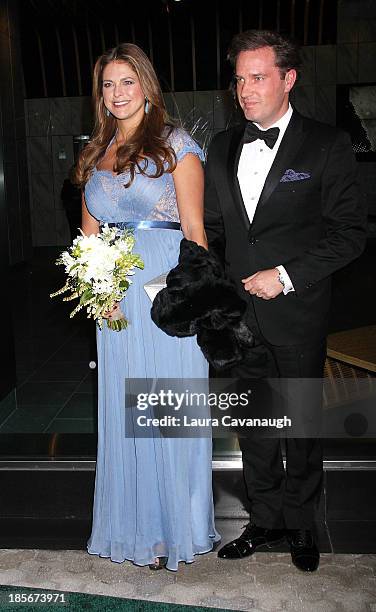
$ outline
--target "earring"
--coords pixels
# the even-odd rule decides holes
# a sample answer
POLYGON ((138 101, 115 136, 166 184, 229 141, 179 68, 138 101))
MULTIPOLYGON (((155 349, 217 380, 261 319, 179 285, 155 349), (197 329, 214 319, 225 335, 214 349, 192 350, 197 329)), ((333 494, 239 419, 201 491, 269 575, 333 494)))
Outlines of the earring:
POLYGON ((145 97, 145 105, 144 110, 145 114, 148 114, 150 106, 150 105, 149 101, 147 97, 145 97))
POLYGON ((106 108, 105 111, 106 116, 109 117, 111 114, 109 110, 109 109, 106 108))

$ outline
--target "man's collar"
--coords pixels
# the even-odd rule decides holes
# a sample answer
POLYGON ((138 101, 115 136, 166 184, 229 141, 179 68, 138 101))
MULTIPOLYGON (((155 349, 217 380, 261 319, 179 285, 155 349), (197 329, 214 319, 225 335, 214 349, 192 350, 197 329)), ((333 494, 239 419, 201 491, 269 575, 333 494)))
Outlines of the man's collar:
POLYGON ((262 128, 259 124, 255 123, 256 126, 261 130, 265 130, 274 127, 278 127, 280 130, 280 136, 284 133, 288 125, 292 115, 293 111, 293 109, 290 102, 289 101, 288 109, 285 114, 281 117, 274 123, 267 128, 262 128))

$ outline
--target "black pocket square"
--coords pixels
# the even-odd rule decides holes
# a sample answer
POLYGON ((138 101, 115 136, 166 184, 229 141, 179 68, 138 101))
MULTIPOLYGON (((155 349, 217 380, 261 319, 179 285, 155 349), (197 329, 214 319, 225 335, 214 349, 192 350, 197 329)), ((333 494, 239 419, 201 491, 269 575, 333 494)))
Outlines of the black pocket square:
POLYGON ((152 305, 151 314, 153 322, 168 335, 181 337, 197 335, 197 342, 209 363, 217 370, 230 368, 242 359, 244 349, 253 346, 253 334, 244 322, 244 315, 247 305, 237 293, 232 283, 225 277, 223 269, 216 256, 194 242, 183 239, 180 245, 179 264, 167 274, 166 287, 157 294, 152 305))

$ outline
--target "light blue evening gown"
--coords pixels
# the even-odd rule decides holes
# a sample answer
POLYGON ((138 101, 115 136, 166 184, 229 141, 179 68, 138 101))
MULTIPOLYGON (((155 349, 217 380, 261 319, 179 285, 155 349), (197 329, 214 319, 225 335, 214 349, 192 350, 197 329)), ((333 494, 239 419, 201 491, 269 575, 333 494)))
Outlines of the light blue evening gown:
MULTIPOLYGON (((115 562, 130 560, 139 565, 149 564, 158 556, 168 556, 167 569, 177 570, 179 561, 192 562, 195 554, 209 552, 219 537, 215 529, 212 494, 211 438, 162 438, 157 435, 147 438, 136 438, 128 431, 125 416, 125 378, 207 378, 208 366, 194 338, 173 339, 157 328, 150 317, 151 302, 144 288, 145 283, 177 265, 180 242, 183 236, 179 229, 135 229, 136 244, 134 249, 144 260, 144 270, 137 269, 121 307, 129 322, 128 328, 120 332, 110 331, 105 324, 97 333, 98 367, 98 446, 92 532, 88 544, 89 553, 111 558, 115 562)), ((137 174, 131 186, 124 189, 128 174, 115 175, 108 171, 95 169, 85 188, 85 197, 89 212, 102 223, 137 222, 141 220, 179 222, 179 218, 172 174, 166 173, 156 179, 137 174)), ((202 151, 185 131, 175 127, 168 139, 179 161, 189 152, 202 159, 202 151)), ((154 164, 149 160, 148 173, 153 173, 154 164)))

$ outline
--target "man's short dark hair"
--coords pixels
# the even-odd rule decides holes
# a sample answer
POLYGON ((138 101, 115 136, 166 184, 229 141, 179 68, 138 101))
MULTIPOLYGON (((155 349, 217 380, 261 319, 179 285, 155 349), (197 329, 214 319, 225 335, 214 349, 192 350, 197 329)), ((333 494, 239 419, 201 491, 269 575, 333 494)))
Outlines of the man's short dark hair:
POLYGON ((234 36, 229 47, 227 58, 234 69, 239 54, 243 51, 251 51, 265 47, 270 47, 274 50, 276 58, 276 65, 279 69, 283 79, 287 71, 293 69, 298 70, 301 64, 299 49, 298 45, 292 41, 284 37, 277 32, 265 30, 247 30, 234 36))

